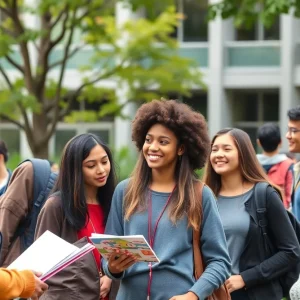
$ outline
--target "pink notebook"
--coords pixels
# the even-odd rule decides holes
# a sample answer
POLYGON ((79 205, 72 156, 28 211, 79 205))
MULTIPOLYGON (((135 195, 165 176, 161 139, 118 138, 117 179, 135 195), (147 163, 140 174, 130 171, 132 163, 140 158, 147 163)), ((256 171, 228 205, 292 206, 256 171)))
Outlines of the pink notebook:
POLYGON ((89 243, 80 248, 72 244, 71 244, 49 231, 47 231, 42 235, 25 251, 7 268, 14 269, 23 270, 27 269, 42 273, 41 280, 45 281, 74 262, 93 250, 95 246, 89 243))

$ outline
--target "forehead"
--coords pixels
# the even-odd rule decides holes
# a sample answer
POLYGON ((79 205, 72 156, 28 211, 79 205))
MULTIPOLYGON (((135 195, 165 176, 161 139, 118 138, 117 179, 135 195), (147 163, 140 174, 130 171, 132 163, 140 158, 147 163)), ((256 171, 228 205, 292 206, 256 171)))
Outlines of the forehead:
POLYGON ((300 129, 300 120, 289 120, 288 125, 288 127, 300 129))
POLYGON ((216 145, 227 145, 234 146, 235 148, 235 143, 231 135, 227 134, 225 134, 218 136, 214 141, 213 146, 216 145))
POLYGON ((173 131, 168 128, 165 126, 161 124, 155 124, 148 130, 147 134, 155 136, 166 136, 172 138, 172 137, 176 137, 173 131))
POLYGON ((88 156, 84 161, 87 161, 93 159, 100 159, 105 156, 107 156, 107 154, 103 147, 99 145, 95 145, 91 150, 88 156))

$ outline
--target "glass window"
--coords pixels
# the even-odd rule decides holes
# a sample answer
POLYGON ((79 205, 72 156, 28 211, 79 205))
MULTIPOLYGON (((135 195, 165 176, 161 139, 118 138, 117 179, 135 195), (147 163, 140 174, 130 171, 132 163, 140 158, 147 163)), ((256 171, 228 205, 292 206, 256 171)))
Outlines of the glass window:
POLYGON ((0 129, 0 139, 4 141, 6 143, 8 151, 11 154, 16 153, 20 153, 20 131, 17 129, 0 129))
POLYGON ((249 127, 237 126, 238 128, 243 130, 247 133, 248 133, 249 136, 251 140, 253 146, 256 151, 257 151, 258 146, 257 145, 256 141, 257 137, 257 132, 258 128, 256 127, 249 127))
POLYGON ((88 132, 96 135, 105 143, 108 144, 110 144, 110 134, 109 130, 104 130, 106 129, 100 130, 94 129, 96 130, 88 130, 88 132))
POLYGON ((252 94, 251 92, 247 93, 238 92, 234 94, 233 103, 233 118, 234 122, 238 122, 242 121, 245 122, 258 121, 258 94, 253 92, 252 94))
POLYGON ((257 21, 254 25, 249 28, 244 27, 236 28, 236 40, 238 41, 242 41, 263 40, 280 40, 280 17, 277 17, 272 25, 269 27, 264 26, 261 21, 257 21))
POLYGON ((208 41, 208 24, 207 20, 208 4, 207 0, 183 0, 183 13, 185 17, 183 24, 183 40, 186 42, 193 42, 208 41))
POLYGON ((277 122, 279 119, 279 94, 278 92, 276 93, 267 93, 263 95, 263 121, 273 121, 277 122))
POLYGON ((280 17, 277 17, 275 21, 274 22, 271 27, 264 27, 264 40, 280 40, 280 17))
POLYGON ((70 139, 76 135, 76 131, 75 129, 72 129, 68 130, 57 130, 55 134, 55 155, 56 157, 60 157, 64 148, 66 144, 70 139))
POLYGON ((244 27, 238 28, 236 30, 236 40, 239 41, 249 41, 256 40, 257 38, 257 33, 256 35, 257 30, 255 25, 250 28, 242 28, 244 27))
POLYGON ((183 102, 187 104, 197 111, 204 115, 205 118, 207 118, 207 94, 202 94, 198 93, 200 94, 193 94, 191 98, 183 98, 183 102))

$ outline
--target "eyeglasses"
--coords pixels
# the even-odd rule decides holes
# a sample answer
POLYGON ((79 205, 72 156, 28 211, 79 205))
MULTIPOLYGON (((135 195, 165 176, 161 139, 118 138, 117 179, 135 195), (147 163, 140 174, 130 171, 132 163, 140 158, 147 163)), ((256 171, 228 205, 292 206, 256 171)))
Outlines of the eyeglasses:
POLYGON ((299 129, 292 127, 288 127, 287 130, 288 133, 292 135, 298 133, 296 132, 300 132, 300 129, 299 129))

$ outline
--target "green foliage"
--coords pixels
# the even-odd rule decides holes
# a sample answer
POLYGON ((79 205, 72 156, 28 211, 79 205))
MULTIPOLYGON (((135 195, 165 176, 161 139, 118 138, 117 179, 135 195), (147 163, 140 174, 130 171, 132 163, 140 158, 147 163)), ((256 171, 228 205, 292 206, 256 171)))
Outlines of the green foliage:
POLYGON ((118 181, 121 181, 129 177, 133 170, 136 162, 137 157, 135 151, 127 147, 124 147, 115 151, 114 152, 114 159, 116 166, 116 170, 118 178, 118 181))
POLYGON ((225 19, 227 18, 234 17, 235 23, 237 26, 241 26, 250 27, 256 22, 257 18, 261 18, 265 26, 271 26, 280 14, 286 14, 293 10, 293 12, 296 17, 300 17, 300 1, 286 0, 223 0, 218 3, 210 6, 209 18, 214 19, 218 15, 225 19))
POLYGON ((125 103, 146 101, 173 93, 188 96, 192 86, 203 86, 202 77, 195 62, 179 56, 177 41, 170 36, 182 16, 175 11, 175 0, 122 0, 136 11, 143 7, 147 12, 147 18, 132 18, 123 24, 117 24, 115 17, 115 0, 48 0, 38 1, 35 6, 28 6, 28 1, 18 0, 16 8, 13 1, 0 1, 0 10, 9 12, 0 28, 0 70, 3 77, 0 96, 0 114, 21 127, 23 123, 28 136, 32 137, 29 143, 33 153, 41 153, 39 144, 45 147, 55 130, 56 124, 60 121, 74 122, 78 121, 87 122, 96 121, 107 115, 121 115, 125 103), (64 85, 67 67, 74 64, 80 71, 82 80, 70 90, 64 85), (100 102, 100 111, 72 112, 74 101, 100 102), (115 93, 115 88, 126 85, 128 91, 123 97, 127 100, 122 104, 118 103, 115 93), (13 66, 19 75, 13 77, 5 76, 5 65, 13 66), (23 13, 36 19, 34 29, 24 21, 23 13), (103 88, 105 79, 115 83, 111 89, 103 88), (87 48, 90 54, 81 61, 87 48), (52 70, 56 72, 54 76, 50 75, 52 70))
POLYGON ((16 168, 21 161, 21 157, 19 153, 12 153, 11 155, 10 153, 9 159, 6 164, 7 168, 11 170, 12 171, 16 168))

